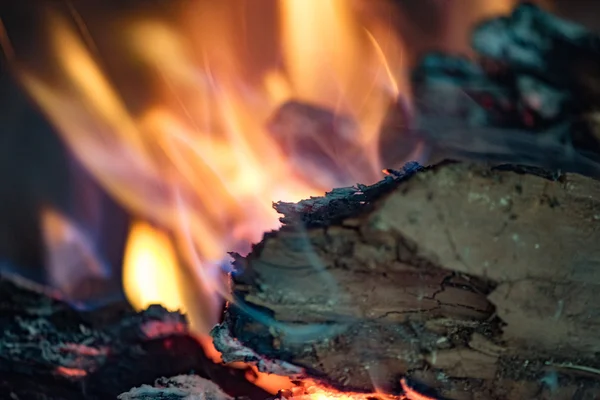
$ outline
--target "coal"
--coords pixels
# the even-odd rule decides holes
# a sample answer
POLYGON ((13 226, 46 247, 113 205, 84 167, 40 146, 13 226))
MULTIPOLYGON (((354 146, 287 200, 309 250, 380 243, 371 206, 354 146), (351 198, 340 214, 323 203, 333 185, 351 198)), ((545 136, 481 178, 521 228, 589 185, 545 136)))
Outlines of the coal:
POLYGON ((508 78, 493 80, 486 74, 483 68, 465 57, 432 52, 424 57, 413 73, 413 85, 415 92, 415 100, 418 112, 424 118, 438 118, 442 117, 458 119, 469 125, 480 126, 493 126, 514 127, 518 126, 518 116, 514 104, 515 90, 507 82, 508 78))
POLYGON ((245 380, 244 370, 235 370, 212 362, 206 355, 201 345, 189 331, 186 318, 178 312, 170 312, 157 304, 141 312, 136 312, 124 302, 89 311, 76 309, 56 295, 22 281, 0 275, 0 392, 17 399, 72 400, 96 400, 114 398, 134 387, 153 384, 159 378, 193 374, 210 380, 230 396, 243 396, 263 400, 270 395, 245 380))

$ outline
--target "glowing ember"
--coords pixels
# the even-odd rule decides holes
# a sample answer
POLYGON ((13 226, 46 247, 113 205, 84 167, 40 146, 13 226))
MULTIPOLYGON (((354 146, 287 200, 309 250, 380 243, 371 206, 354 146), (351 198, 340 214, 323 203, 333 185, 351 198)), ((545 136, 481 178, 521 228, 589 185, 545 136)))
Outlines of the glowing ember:
POLYGON ((97 356, 106 355, 110 352, 108 348, 96 348, 88 346, 81 344, 70 343, 66 343, 61 349, 61 351, 75 353, 84 356, 93 356, 91 357, 97 356))
POLYGON ((73 379, 77 379, 85 377, 88 373, 84 370, 79 368, 73 368, 60 366, 56 368, 56 372, 61 375, 65 377, 73 379))
POLYGON ((284 390, 279 393, 279 399, 284 400, 435 400, 437 399, 420 393, 409 386, 404 378, 400 381, 403 393, 399 395, 392 395, 384 393, 370 393, 348 392, 341 392, 310 380, 303 381, 301 385, 288 390, 284 390))
POLYGON ((392 396, 384 394, 349 392, 341 392, 309 380, 305 380, 301 385, 290 390, 280 391, 280 399, 293 400, 356 400, 379 399, 384 400, 401 399, 401 397, 392 396))

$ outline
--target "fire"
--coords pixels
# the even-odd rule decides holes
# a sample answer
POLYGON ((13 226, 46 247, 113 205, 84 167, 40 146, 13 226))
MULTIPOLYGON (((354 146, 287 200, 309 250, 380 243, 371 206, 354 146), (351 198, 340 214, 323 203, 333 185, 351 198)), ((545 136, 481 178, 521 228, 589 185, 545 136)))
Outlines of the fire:
POLYGON ((370 393, 348 392, 343 392, 306 378, 300 385, 287 390, 280 391, 278 398, 282 400, 436 400, 437 397, 432 397, 417 391, 410 386, 405 378, 400 379, 400 386, 402 390, 401 394, 396 395, 380 392, 370 393))
POLYGON ((127 93, 115 86, 109 72, 110 56, 102 57, 89 31, 82 35, 81 17, 75 25, 53 7, 45 13, 50 50, 56 63, 52 77, 20 64, 19 72, 25 87, 56 127, 73 152, 113 196, 140 219, 131 228, 124 267, 124 286, 131 303, 140 309, 154 302, 189 313, 196 331, 205 332, 216 322, 219 298, 226 294, 223 271, 228 251, 244 252, 267 231, 278 227, 278 217, 271 206, 273 200, 293 201, 319 194, 334 186, 379 180, 380 170, 377 135, 385 114, 401 93, 406 93, 402 44, 380 12, 360 13, 351 0, 283 0, 275 3, 262 2, 247 12, 235 2, 182 2, 172 18, 133 16, 114 25, 125 53, 117 57, 135 60, 127 74, 142 72, 153 78, 148 82, 152 95, 139 111, 132 113, 127 93), (350 119, 356 128, 346 132, 345 141, 353 150, 349 152, 327 149, 332 139, 310 138, 336 164, 349 172, 342 177, 325 169, 309 174, 297 163, 290 163, 288 151, 266 126, 269 119, 288 99, 319 107, 350 119), (368 161, 356 168, 358 155, 368 161))
POLYGON ((299 386, 286 391, 282 391, 280 398, 290 400, 366 400, 370 399, 391 400, 404 400, 404 398, 399 396, 394 396, 382 393, 376 393, 342 392, 311 380, 306 380, 299 386))
POLYGON ((281 391, 278 398, 282 400, 436 400, 434 398, 418 392, 409 386, 405 378, 402 378, 400 382, 402 390, 402 394, 398 395, 393 395, 381 392, 374 393, 342 392, 311 380, 304 380, 301 385, 288 390, 281 391))
POLYGON ((45 263, 49 280, 52 286, 68 296, 73 296, 77 288, 86 277, 107 278, 110 272, 109 268, 102 260, 95 248, 91 235, 87 233, 72 220, 56 209, 49 207, 42 207, 40 218, 41 225, 40 229, 45 245, 45 263))
MULTIPOLYGON (((385 1, 357 0, 286 0, 257 2, 200 0, 174 3, 169 16, 153 17, 140 13, 110 25, 115 54, 102 53, 80 17, 75 24, 51 5, 45 12, 48 47, 52 57, 43 65, 50 72, 37 70, 18 60, 0 23, 0 45, 8 50, 23 84, 73 152, 110 194, 126 206, 137 221, 132 224, 124 261, 123 284, 131 304, 140 309, 156 303, 188 313, 195 331, 206 334, 218 317, 220 299, 227 296, 224 274, 228 251, 244 252, 266 231, 278 227, 278 217, 270 206, 273 200, 296 201, 342 185, 379 180, 382 168, 377 139, 387 111, 408 92, 404 43, 390 25, 390 10, 385 1), (267 127, 267 122, 283 104, 291 100, 332 112, 332 121, 347 120, 353 128, 344 130, 344 143, 351 151, 329 148, 333 138, 308 137, 346 176, 325 169, 305 171, 304 166, 290 161, 290 154, 267 127), (114 82, 123 76, 132 77, 133 91, 118 87, 114 82)), ((58 238, 73 230, 65 219, 48 210, 43 222, 50 238, 58 238)), ((313 400, 364 398, 363 394, 337 393, 316 385, 306 394, 313 400)), ((259 374, 256 383, 274 390, 290 383, 270 380, 259 374)), ((503 11, 512 1, 489 2, 503 11)), ((415 393, 404 388, 409 399, 426 399, 415 393)), ((77 370, 61 369, 64 375, 78 376, 77 370)))
POLYGON ((168 309, 175 310, 182 309, 184 305, 178 283, 179 279, 178 275, 181 270, 173 244, 165 233, 143 222, 134 222, 131 227, 124 257, 123 284, 129 289, 127 294, 129 302, 137 309, 144 309, 153 304, 160 304, 168 309))

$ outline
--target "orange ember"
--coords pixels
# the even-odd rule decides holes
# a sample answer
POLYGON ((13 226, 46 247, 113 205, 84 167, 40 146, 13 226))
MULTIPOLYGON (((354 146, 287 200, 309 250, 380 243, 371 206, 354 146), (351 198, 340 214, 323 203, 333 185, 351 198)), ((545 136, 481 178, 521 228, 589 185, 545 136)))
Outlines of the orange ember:
POLYGON ((402 390, 402 394, 398 395, 392 395, 384 393, 370 393, 348 392, 341 392, 335 389, 327 387, 314 381, 308 380, 303 381, 301 385, 288 390, 281 391, 279 398, 287 400, 436 400, 436 399, 418 392, 409 386, 404 378, 400 382, 402 390))
POLYGON ((85 370, 78 368, 63 367, 61 366, 56 368, 56 372, 62 376, 74 379, 82 378, 86 376, 87 372, 85 370))

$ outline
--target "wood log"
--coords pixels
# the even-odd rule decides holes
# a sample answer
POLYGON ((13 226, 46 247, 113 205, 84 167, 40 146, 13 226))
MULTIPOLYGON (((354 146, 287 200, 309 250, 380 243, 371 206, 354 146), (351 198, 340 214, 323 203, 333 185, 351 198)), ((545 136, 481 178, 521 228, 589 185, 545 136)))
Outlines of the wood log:
MULTIPOLYGON (((304 367, 306 376, 316 377, 343 390, 371 391, 377 388, 397 392, 402 377, 433 399, 547 399, 598 398, 600 394, 600 338, 597 331, 600 324, 600 182, 580 175, 552 173, 536 168, 505 165, 497 167, 448 162, 427 168, 411 166, 403 172, 394 172, 378 185, 335 190, 323 198, 315 198, 295 204, 276 204, 285 225, 277 232, 268 233, 246 258, 236 255, 232 284, 235 300, 229 305, 221 329, 227 328, 238 343, 263 356, 304 367)), ((215 341, 226 355, 228 345, 215 341)))
MULTIPOLYGON (((246 371, 233 369, 213 363, 206 355, 201 345, 189 331, 185 317, 178 312, 170 312, 159 306, 152 306, 139 314, 124 302, 89 311, 78 310, 55 296, 23 281, 0 275, 0 399, 43 400, 97 400, 112 399, 136 386, 152 384, 159 378, 195 373, 214 382, 210 387, 219 386, 230 396, 243 396, 251 399, 264 400, 270 395, 251 383, 244 376, 246 371)), ((197 382, 203 382, 200 378, 191 376, 186 379, 178 378, 174 381, 197 382)), ((131 397, 140 390, 130 393, 131 397)), ((162 379, 164 384, 171 381, 162 379)))

